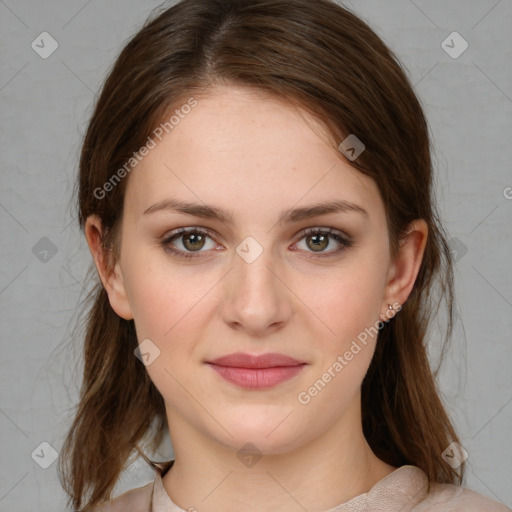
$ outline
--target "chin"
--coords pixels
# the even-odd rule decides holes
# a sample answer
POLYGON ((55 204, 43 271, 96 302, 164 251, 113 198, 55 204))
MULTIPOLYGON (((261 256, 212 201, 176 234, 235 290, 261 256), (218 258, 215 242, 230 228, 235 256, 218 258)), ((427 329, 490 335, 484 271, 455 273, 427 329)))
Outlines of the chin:
POLYGON ((219 418, 219 420, 226 430, 217 431, 221 438, 216 437, 219 442, 237 451, 241 451, 254 449, 254 451, 263 455, 268 454, 283 454, 298 448, 304 440, 305 434, 301 435, 302 429, 296 421, 289 423, 294 413, 290 414, 290 410, 280 407, 269 413, 257 408, 249 412, 240 410, 239 414, 233 414, 223 420, 219 418))

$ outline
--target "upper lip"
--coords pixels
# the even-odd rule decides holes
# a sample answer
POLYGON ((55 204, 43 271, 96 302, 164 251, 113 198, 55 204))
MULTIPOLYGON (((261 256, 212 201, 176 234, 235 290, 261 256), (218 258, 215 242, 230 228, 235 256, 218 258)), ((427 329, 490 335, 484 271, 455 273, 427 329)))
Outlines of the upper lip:
POLYGON ((253 355, 242 353, 233 353, 207 362, 214 365, 230 367, 247 368, 268 368, 275 367, 298 366, 306 363, 285 355, 277 353, 269 353, 258 355, 253 355))

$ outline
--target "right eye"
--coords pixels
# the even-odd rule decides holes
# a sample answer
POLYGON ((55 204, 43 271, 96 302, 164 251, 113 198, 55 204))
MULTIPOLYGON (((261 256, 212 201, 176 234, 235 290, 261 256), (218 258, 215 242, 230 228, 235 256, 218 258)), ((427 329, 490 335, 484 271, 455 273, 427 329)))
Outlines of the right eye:
POLYGON ((199 227, 192 227, 190 228, 180 228, 169 234, 161 241, 161 244, 165 250, 179 257, 188 258, 199 257, 201 252, 206 252, 201 250, 205 247, 207 239, 212 240, 212 246, 208 248, 213 250, 216 246, 209 233, 209 231, 199 227), (176 248, 176 241, 179 241, 180 248, 176 248))

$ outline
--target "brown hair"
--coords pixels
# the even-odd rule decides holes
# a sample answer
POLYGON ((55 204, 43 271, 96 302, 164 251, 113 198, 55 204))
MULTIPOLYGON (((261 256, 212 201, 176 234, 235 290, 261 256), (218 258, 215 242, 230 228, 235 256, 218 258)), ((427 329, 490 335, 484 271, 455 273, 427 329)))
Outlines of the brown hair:
MULTIPOLYGON (((397 58, 368 25, 346 9, 329 0, 185 0, 153 15, 124 48, 103 85, 84 139, 80 159, 78 201, 79 223, 83 230, 88 215, 97 214, 103 223, 103 248, 113 247, 110 269, 118 256, 116 238, 121 220, 127 175, 105 194, 97 193, 143 144, 155 128, 184 98, 199 97, 216 84, 245 85, 284 99, 314 115, 326 128, 330 142, 335 148, 350 134, 355 134, 367 148, 351 165, 376 181, 385 205, 393 259, 397 254, 399 241, 412 220, 424 218, 430 231, 421 267, 411 294, 398 315, 381 329, 374 357, 362 385, 363 432, 375 455, 394 467, 411 463, 425 471, 430 482, 462 484, 464 464, 456 471, 440 456, 447 446, 458 439, 439 396, 435 380, 439 368, 432 374, 426 350, 427 329, 443 301, 448 314, 442 356, 452 333, 454 309, 453 264, 447 238, 439 220, 434 199, 430 141, 424 113, 397 58)), ((59 464, 60 480, 76 510, 86 509, 109 497, 129 458, 148 435, 150 450, 158 449, 166 424, 164 401, 133 352, 138 345, 133 321, 120 318, 111 308, 106 290, 98 283, 89 298, 92 302, 86 321, 83 382, 77 412, 62 449, 59 464)))

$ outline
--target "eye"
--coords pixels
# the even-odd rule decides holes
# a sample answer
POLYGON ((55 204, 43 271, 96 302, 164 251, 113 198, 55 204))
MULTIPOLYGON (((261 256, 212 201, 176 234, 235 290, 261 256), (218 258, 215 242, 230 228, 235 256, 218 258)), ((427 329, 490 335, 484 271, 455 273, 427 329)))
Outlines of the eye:
POLYGON ((190 258, 199 256, 201 254, 193 254, 205 252, 201 250, 206 246, 206 250, 213 249, 217 246, 213 241, 207 230, 197 227, 193 227, 191 228, 180 228, 162 240, 161 244, 165 250, 179 257, 190 258), (209 238, 212 242, 209 248, 206 243, 206 242, 209 238), (176 249, 175 245, 182 246, 177 248, 176 249))
POLYGON ((299 241, 305 240, 305 244, 302 246, 304 251, 314 254, 306 257, 329 257, 337 254, 353 245, 353 241, 347 237, 343 236, 340 232, 336 232, 331 228, 309 228, 301 233, 302 237, 299 241), (333 245, 338 247, 333 250, 325 251, 328 248, 333 245), (336 244, 332 244, 331 240, 334 240, 336 244))
MULTIPOLYGON (((179 228, 163 239, 160 243, 166 251, 178 257, 185 258, 189 258, 200 257, 202 252, 216 248, 217 246, 208 230, 198 227, 192 227, 188 228, 179 228), (210 239, 210 246, 206 243, 210 239)), ((298 243, 305 239, 305 245, 300 249, 307 253, 311 253, 306 257, 316 258, 329 257, 335 255, 349 248, 353 245, 353 241, 339 232, 333 230, 333 228, 321 228, 315 227, 302 231, 300 240, 294 245, 301 245, 298 243), (333 245, 336 249, 327 251, 325 250, 333 245), (331 240, 335 241, 334 245, 331 240)))

